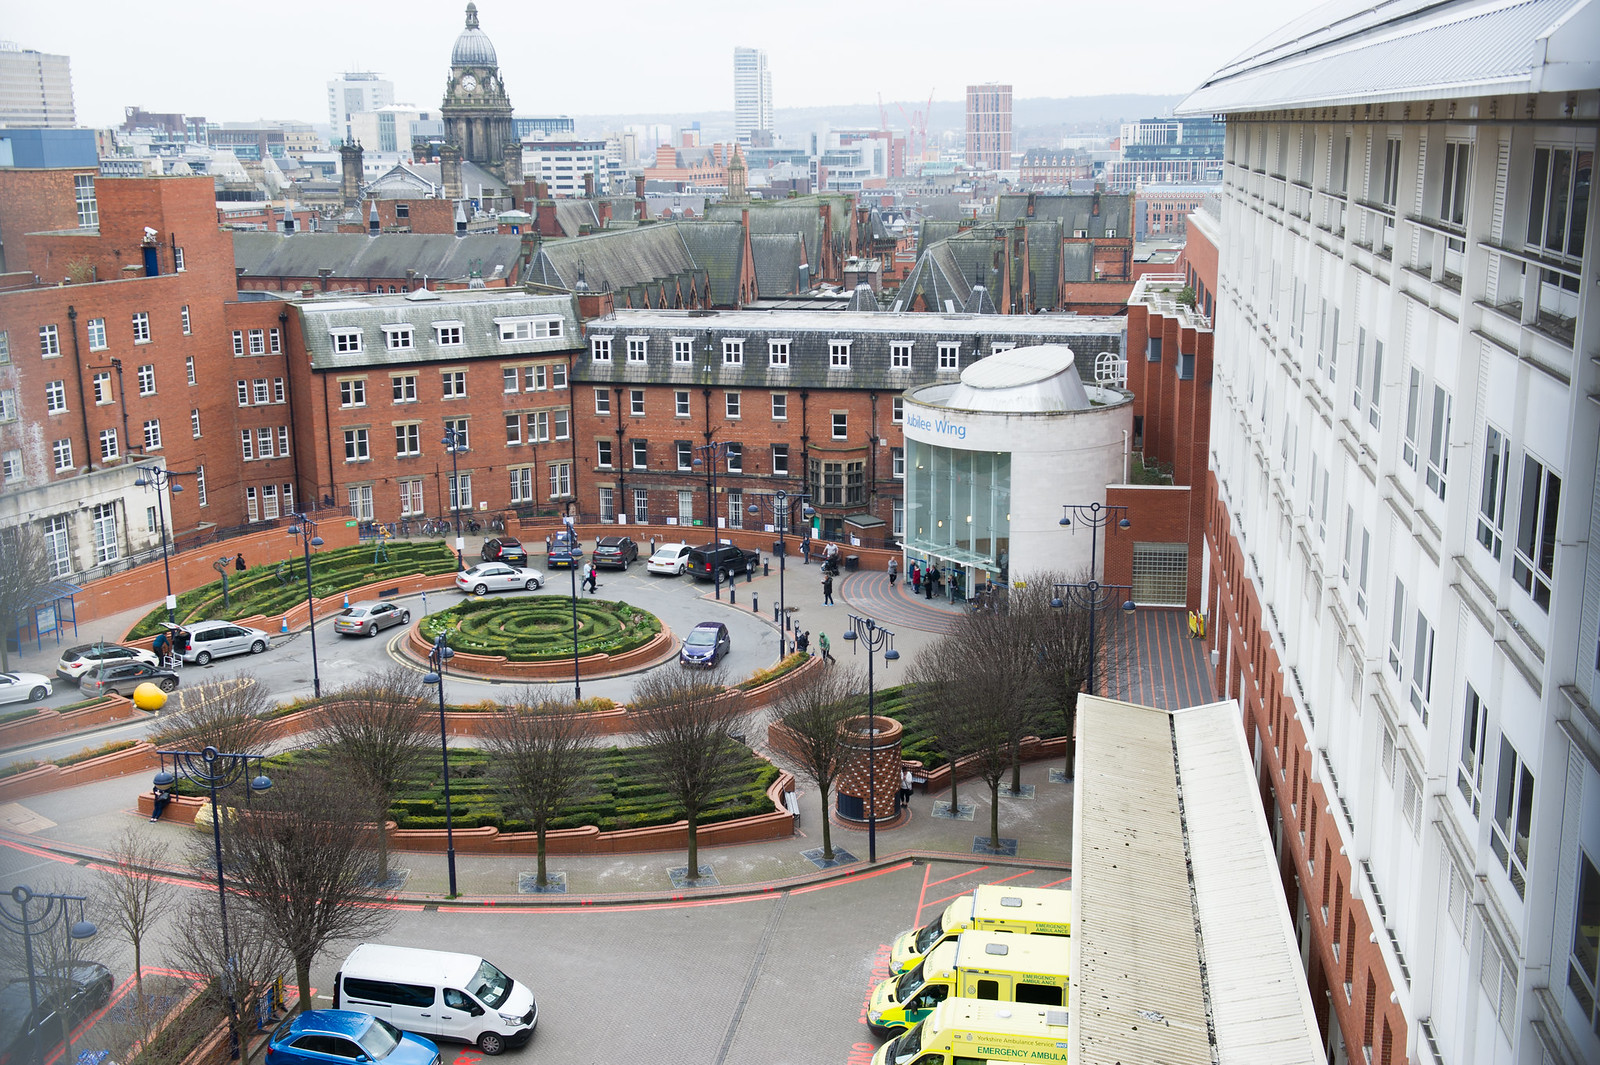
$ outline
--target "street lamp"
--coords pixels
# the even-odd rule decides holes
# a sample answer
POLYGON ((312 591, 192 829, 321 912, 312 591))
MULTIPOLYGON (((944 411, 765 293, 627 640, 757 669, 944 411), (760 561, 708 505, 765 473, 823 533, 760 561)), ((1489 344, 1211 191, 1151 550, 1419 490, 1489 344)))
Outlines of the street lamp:
POLYGON ((67 968, 70 976, 70 952, 72 940, 84 940, 96 935, 97 927, 84 918, 84 904, 87 897, 54 893, 35 893, 27 885, 19 885, 0 897, 0 926, 24 939, 30 1002, 30 1015, 37 1012, 38 1002, 32 940, 35 935, 43 935, 66 923, 73 902, 77 903, 78 920, 67 925, 67 968), (42 909, 30 913, 30 903, 42 903, 42 909), (7 898, 16 904, 15 910, 6 904, 7 898))
POLYGON ((458 562, 458 572, 464 570, 463 551, 464 544, 462 539, 459 513, 461 496, 457 458, 458 452, 467 449, 468 439, 466 431, 459 429, 451 422, 447 420, 442 441, 451 457, 452 465, 451 501, 455 539, 455 546, 458 562))
POLYGON ((768 497, 759 497, 747 508, 750 515, 759 515, 761 509, 760 505, 763 501, 772 509, 773 521, 780 538, 777 552, 780 564, 780 591, 778 605, 779 615, 780 661, 785 657, 787 646, 786 634, 790 624, 786 609, 785 590, 786 556, 786 535, 792 520, 792 506, 800 504, 802 515, 809 519, 815 512, 810 504, 811 498, 810 493, 797 493, 792 495, 781 488, 768 497))
POLYGON ((1089 664, 1086 685, 1087 694, 1096 695, 1096 675, 1098 664, 1096 640, 1096 619, 1098 612, 1115 598, 1112 593, 1120 592, 1128 594, 1121 604, 1124 613, 1132 614, 1137 607, 1131 597, 1132 588, 1124 585, 1103 585, 1094 580, 1081 583, 1060 583, 1052 585, 1056 594, 1050 601, 1051 608, 1062 609, 1074 604, 1086 608, 1089 612, 1089 664))
POLYGON ((437 686, 438 695, 447 839, 447 860, 449 896, 453 898, 457 895, 456 863, 453 842, 453 832, 446 724, 446 707, 443 686, 443 678, 447 662, 456 652, 446 644, 446 638, 442 633, 435 638, 429 657, 430 672, 423 677, 424 683, 437 686))
POLYGON ((568 560, 572 590, 571 599, 575 701, 581 701, 581 678, 579 660, 578 587, 576 554, 575 549, 577 542, 573 517, 570 512, 572 504, 570 500, 566 505, 569 511, 563 518, 567 536, 568 560))
POLYGON ((315 634, 315 622, 310 551, 311 547, 322 547, 325 541, 315 533, 317 523, 302 512, 293 515, 295 523, 289 527, 288 534, 302 539, 307 590, 308 628, 310 635, 315 697, 320 698, 321 693, 315 634))
POLYGON ((1123 605, 1124 611, 1131 613, 1135 607, 1129 586, 1103 585, 1098 582, 1097 548, 1100 530, 1112 528, 1123 530, 1130 528, 1126 505, 1111 505, 1093 502, 1086 504, 1063 504, 1064 514, 1059 524, 1066 527, 1085 526, 1091 532, 1091 559, 1088 582, 1055 584, 1056 596, 1051 599, 1051 607, 1064 608, 1069 602, 1084 605, 1089 609, 1089 646, 1090 660, 1087 693, 1095 694, 1095 675, 1098 662, 1096 655, 1096 617, 1099 609, 1111 600, 1110 592, 1121 591, 1129 594, 1123 605), (1061 599, 1060 593, 1065 588, 1068 592, 1066 600, 1061 599))
MULTIPOLYGON (((694 466, 706 466, 708 475, 708 520, 713 536, 713 546, 719 545, 716 505, 716 466, 728 453, 730 443, 723 441, 712 441, 702 445, 696 445, 694 449, 698 454, 693 461, 694 466)), ((715 598, 720 599, 721 573, 723 567, 719 564, 714 566, 715 598)))
POLYGON ((1063 504, 1064 514, 1058 524, 1067 527, 1084 526, 1091 530, 1091 547, 1090 580, 1097 580, 1099 576, 1097 561, 1097 550, 1100 529, 1111 528, 1115 516, 1115 529, 1126 530, 1132 526, 1127 516, 1128 507, 1124 505, 1111 505, 1093 502, 1086 504, 1063 504))
POLYGON ((139 466, 134 486, 154 488, 157 494, 158 523, 161 541, 162 555, 166 587, 166 602, 167 618, 169 622, 174 620, 176 602, 171 583, 167 531, 164 515, 162 490, 169 490, 173 493, 182 492, 182 486, 171 479, 178 475, 194 474, 199 471, 172 471, 163 466, 139 466))
POLYGON ((894 633, 878 625, 868 617, 852 614, 847 617, 851 627, 843 634, 844 640, 852 642, 852 647, 863 646, 867 653, 868 677, 868 749, 869 753, 868 776, 868 802, 869 862, 876 862, 875 827, 877 818, 875 780, 875 710, 874 661, 876 652, 881 649, 886 663, 898 660, 900 653, 893 647, 894 633))
POLYGON ((214 746, 207 745, 203 751, 166 750, 158 751, 161 768, 153 780, 157 789, 170 789, 180 776, 208 789, 211 803, 218 897, 222 932, 223 982, 227 997, 230 1020, 230 1057, 235 1061, 240 1057, 237 1006, 230 968, 232 961, 227 914, 227 900, 221 842, 221 824, 223 817, 218 806, 217 791, 232 786, 248 774, 251 763, 255 764, 256 774, 249 782, 249 791, 262 792, 272 787, 272 781, 261 772, 261 755, 219 752, 214 746))

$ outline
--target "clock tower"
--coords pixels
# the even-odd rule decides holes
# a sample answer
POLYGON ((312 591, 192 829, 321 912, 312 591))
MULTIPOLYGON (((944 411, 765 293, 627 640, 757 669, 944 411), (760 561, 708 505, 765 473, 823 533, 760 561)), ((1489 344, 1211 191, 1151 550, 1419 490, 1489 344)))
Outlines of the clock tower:
MULTIPOLYGON (((506 145, 516 143, 512 106, 502 81, 493 44, 480 28, 476 5, 470 2, 466 6, 465 28, 455 41, 451 58, 451 68, 441 109, 447 140, 461 149, 463 158, 497 173, 502 169, 506 145)), ((502 179, 512 186, 520 186, 521 175, 501 174, 502 179)))

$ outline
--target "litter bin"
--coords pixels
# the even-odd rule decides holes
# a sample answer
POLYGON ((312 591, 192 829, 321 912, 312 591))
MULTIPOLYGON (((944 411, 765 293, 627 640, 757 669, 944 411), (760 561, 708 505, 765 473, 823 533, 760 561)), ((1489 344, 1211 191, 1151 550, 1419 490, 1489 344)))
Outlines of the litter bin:
POLYGON ((781 556, 785 554, 785 545, 783 541, 774 541, 772 544, 772 554, 775 556, 781 556))
POLYGON ((854 555, 847 555, 844 559, 844 569, 848 571, 854 571, 859 569, 860 556, 854 555))

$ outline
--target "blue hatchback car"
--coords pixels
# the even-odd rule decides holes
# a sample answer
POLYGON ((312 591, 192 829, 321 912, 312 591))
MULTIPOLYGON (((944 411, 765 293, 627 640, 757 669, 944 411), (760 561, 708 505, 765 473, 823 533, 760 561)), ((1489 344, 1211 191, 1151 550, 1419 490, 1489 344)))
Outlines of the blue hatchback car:
POLYGON ((680 649, 680 662, 683 666, 714 668, 731 649, 731 642, 728 628, 720 622, 703 622, 696 625, 685 638, 680 649))
POLYGON ((442 1065, 438 1047, 428 1039, 402 1032, 386 1021, 365 1013, 346 1010, 313 1010, 300 1013, 281 1024, 273 1036, 265 1057, 266 1065, 324 1065, 364 1060, 389 1065, 442 1065))

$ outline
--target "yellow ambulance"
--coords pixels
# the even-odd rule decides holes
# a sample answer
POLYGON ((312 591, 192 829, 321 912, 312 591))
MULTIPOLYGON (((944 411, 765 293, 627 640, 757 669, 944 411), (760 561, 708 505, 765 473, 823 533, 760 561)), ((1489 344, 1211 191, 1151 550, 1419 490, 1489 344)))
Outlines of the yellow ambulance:
POLYGON ((1068 1005, 1069 938, 971 930, 936 945, 911 969, 883 980, 872 993, 868 1011, 868 1024, 877 1035, 906 1029, 929 1014, 941 1002, 955 997, 1060 1007, 1068 1005))
POLYGON ((894 939, 891 955, 891 972, 900 972, 910 968, 937 943, 950 939, 969 928, 975 929, 1041 935, 1068 936, 1071 929, 1071 890, 1014 887, 1003 885, 984 885, 950 903, 943 912, 922 928, 906 930, 894 939))
POLYGON ((937 1006, 921 1023, 880 1047, 872 1060, 873 1065, 971 1065, 995 1061, 1068 1062, 1069 1047, 1068 1011, 1063 1008, 951 998, 937 1006))

